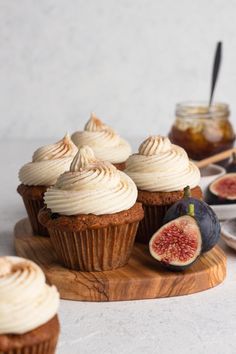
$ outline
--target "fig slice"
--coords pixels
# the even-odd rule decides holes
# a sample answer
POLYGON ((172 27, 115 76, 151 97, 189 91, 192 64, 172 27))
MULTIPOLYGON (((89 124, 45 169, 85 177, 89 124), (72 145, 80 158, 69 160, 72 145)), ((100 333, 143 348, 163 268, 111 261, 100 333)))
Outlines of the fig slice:
POLYGON ((182 270, 189 266, 197 259, 201 252, 202 244, 202 239, 200 230, 196 221, 191 215, 185 215, 169 222, 160 228, 152 237, 149 244, 149 249, 152 257, 166 267, 173 270, 182 270))
POLYGON ((214 181, 212 183, 209 188, 210 192, 217 197, 223 200, 227 201, 236 201, 236 173, 228 173, 220 177, 214 181))

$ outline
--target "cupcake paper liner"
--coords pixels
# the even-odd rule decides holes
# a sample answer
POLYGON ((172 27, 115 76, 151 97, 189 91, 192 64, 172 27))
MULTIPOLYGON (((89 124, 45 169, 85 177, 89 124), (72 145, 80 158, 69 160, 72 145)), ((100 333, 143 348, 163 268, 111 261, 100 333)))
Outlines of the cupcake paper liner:
POLYGON ((162 225, 164 216, 171 205, 144 205, 143 203, 144 214, 144 218, 140 221, 135 241, 141 243, 148 244, 152 236, 162 225))
POLYGON ((39 223, 38 218, 38 214, 41 208, 42 209, 44 206, 44 202, 43 198, 37 199, 29 199, 28 197, 24 196, 22 196, 23 201, 29 218, 33 231, 34 234, 36 235, 45 236, 49 236, 48 230, 44 226, 39 223))
POLYGON ((43 198, 44 194, 48 187, 44 186, 29 186, 22 184, 20 184, 17 188, 18 193, 20 194, 22 198, 29 218, 33 232, 36 235, 45 236, 49 236, 48 230, 41 224, 40 223, 38 219, 38 214, 40 210, 44 207, 44 202, 43 198))
POLYGON ((7 338, 4 338, 4 335, 0 335, 0 354, 55 354, 56 350, 59 332, 59 323, 57 315, 51 320, 44 325, 32 331, 22 335, 7 335, 7 338))
POLYGON ((18 348, 12 349, 8 351, 1 351, 1 348, 0 350, 0 354, 54 354, 56 350, 56 346, 57 342, 54 341, 56 340, 50 340, 52 341, 47 341, 37 344, 30 346, 25 346, 21 348, 18 348))
POLYGON ((136 222, 115 226, 108 226, 103 228, 93 229, 88 229, 84 231, 64 231, 54 228, 49 228, 50 238, 58 258, 61 263, 68 268, 84 271, 103 271, 115 269, 124 266, 129 260, 133 246, 139 222, 135 221, 136 222))

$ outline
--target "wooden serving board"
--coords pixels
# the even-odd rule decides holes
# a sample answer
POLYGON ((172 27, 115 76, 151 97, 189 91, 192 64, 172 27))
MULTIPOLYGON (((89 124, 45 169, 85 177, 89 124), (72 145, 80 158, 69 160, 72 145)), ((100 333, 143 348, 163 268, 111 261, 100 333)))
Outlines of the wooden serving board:
POLYGON ((83 272, 66 269, 58 263, 56 256, 52 248, 49 238, 32 235, 32 231, 28 219, 23 219, 18 222, 15 227, 15 246, 17 255, 23 257, 30 259, 37 263, 44 271, 49 282, 56 285, 60 293, 62 299, 89 301, 107 301, 126 300, 149 299, 190 294, 205 290, 213 287, 219 284, 224 280, 226 273, 226 258, 224 252, 217 246, 199 259, 191 268, 183 272, 171 272, 161 268, 154 259, 150 256, 147 246, 139 244, 135 245, 130 261, 125 267, 116 270, 103 272, 83 272))

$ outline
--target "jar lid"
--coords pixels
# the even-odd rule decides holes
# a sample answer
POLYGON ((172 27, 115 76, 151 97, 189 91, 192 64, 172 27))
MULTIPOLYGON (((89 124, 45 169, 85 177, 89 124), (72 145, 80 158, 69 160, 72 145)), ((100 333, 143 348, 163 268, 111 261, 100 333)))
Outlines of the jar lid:
POLYGON ((176 115, 180 117, 187 118, 214 118, 219 118, 223 117, 227 118, 230 112, 229 109, 229 105, 225 103, 220 103, 218 102, 214 103, 209 107, 208 103, 203 101, 189 101, 185 102, 179 103, 176 106, 176 115))

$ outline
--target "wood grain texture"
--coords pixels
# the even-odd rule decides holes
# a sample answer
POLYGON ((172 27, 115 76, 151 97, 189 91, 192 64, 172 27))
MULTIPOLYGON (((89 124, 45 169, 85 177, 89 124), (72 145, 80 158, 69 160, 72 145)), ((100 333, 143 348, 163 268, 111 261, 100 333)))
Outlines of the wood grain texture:
POLYGON ((146 245, 136 244, 129 262, 125 267, 116 270, 103 272, 81 272, 67 269, 62 267, 57 261, 56 256, 51 246, 50 239, 38 236, 33 236, 32 232, 28 219, 22 219, 15 225, 15 246, 17 255, 33 260, 42 267, 49 282, 56 285, 63 299, 90 301, 107 301, 128 300, 149 299, 191 294, 211 288, 221 283, 224 279, 226 275, 226 258, 224 252, 217 246, 198 260, 191 268, 183 272, 170 272, 162 269, 150 255, 146 245))

